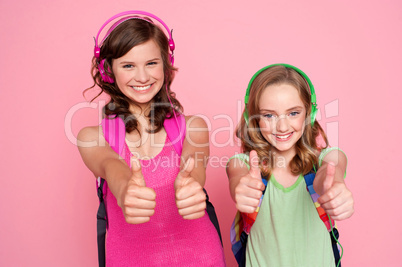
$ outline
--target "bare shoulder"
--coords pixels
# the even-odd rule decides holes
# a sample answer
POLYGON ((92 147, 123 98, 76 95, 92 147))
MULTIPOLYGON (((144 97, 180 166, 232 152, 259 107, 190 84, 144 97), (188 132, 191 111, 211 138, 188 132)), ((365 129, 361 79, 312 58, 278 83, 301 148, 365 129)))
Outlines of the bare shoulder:
POLYGON ((329 148, 328 151, 330 152, 326 152, 322 160, 322 164, 324 164, 328 162, 332 162, 336 165, 346 165, 347 161, 347 157, 345 153, 341 150, 339 148, 333 147, 335 148, 329 148))
POLYGON ((186 124, 187 128, 193 128, 206 129, 208 130, 207 124, 204 119, 198 116, 194 116, 190 115, 191 116, 185 116, 186 124))
POLYGON ((78 134, 77 139, 77 146, 81 156, 86 166, 94 173, 95 177, 105 177, 105 167, 104 163, 110 160, 121 160, 125 164, 124 160, 119 158, 119 156, 109 145, 106 141, 103 135, 101 126, 83 127, 78 134))
POLYGON ((238 158, 232 158, 228 161, 226 171, 229 177, 236 176, 239 174, 241 175, 249 173, 248 172, 248 165, 242 160, 238 158))
POLYGON ((88 126, 90 127, 85 127, 80 130, 77 136, 77 145, 78 149, 83 157, 87 155, 93 158, 93 154, 104 153, 105 148, 107 152, 110 148, 103 135, 102 128, 101 126, 88 126))
POLYGON ((187 116, 185 117, 186 121, 186 141, 192 144, 192 145, 197 144, 197 146, 208 146, 209 148, 209 130, 207 124, 203 118, 196 116, 187 116))
POLYGON ((77 136, 77 145, 79 148, 82 147, 87 147, 89 142, 93 144, 95 143, 99 144, 99 141, 103 141, 104 140, 101 126, 87 126, 89 127, 85 127, 80 130, 77 136))

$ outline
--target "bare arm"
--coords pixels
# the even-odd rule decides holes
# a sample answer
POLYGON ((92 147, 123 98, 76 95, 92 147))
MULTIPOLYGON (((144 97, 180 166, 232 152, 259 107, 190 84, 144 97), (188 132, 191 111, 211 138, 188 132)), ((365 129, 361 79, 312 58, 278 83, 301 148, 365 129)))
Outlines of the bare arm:
POLYGON ((197 219, 205 215, 206 201, 205 203, 206 196, 203 190, 206 178, 206 167, 209 155, 209 132, 206 124, 204 120, 198 117, 192 116, 194 117, 186 117, 186 138, 183 144, 182 158, 181 165, 181 170, 176 179, 174 184, 175 188, 176 204, 177 205, 179 214, 185 219, 197 219))
POLYGON ((78 149, 85 164, 88 168, 97 177, 102 177, 106 180, 110 189, 118 201, 121 201, 121 195, 124 190, 125 185, 127 184, 131 176, 131 171, 129 167, 123 159, 119 159, 119 155, 113 150, 105 140, 101 131, 101 127, 98 127, 86 127, 81 130, 78 135, 78 149))
POLYGON ((185 163, 190 157, 194 158, 195 165, 193 171, 192 169, 191 175, 202 187, 205 185, 206 175, 206 168, 208 160, 209 154, 209 131, 205 121, 201 118, 194 116, 186 116, 186 137, 183 146, 181 166, 182 170, 185 164, 185 163))
POLYGON ((154 213, 154 209, 156 204, 155 200, 156 196, 154 190, 146 187, 138 160, 131 170, 125 161, 119 158, 119 156, 108 144, 101 133, 101 127, 86 127, 81 130, 78 135, 78 149, 86 166, 92 171, 95 176, 104 178, 107 182, 109 188, 115 197, 120 208, 121 208, 127 223, 137 224, 147 222, 154 213))

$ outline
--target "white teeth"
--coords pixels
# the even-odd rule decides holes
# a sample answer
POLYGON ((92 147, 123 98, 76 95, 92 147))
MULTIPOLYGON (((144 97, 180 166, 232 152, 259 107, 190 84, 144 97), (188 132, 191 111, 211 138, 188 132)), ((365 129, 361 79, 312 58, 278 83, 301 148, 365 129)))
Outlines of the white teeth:
POLYGON ((276 135, 275 136, 280 139, 284 139, 288 138, 291 134, 292 133, 289 134, 284 136, 280 136, 276 135))
POLYGON ((152 86, 150 85, 146 85, 148 86, 132 86, 133 89, 139 91, 143 91, 148 89, 152 86))

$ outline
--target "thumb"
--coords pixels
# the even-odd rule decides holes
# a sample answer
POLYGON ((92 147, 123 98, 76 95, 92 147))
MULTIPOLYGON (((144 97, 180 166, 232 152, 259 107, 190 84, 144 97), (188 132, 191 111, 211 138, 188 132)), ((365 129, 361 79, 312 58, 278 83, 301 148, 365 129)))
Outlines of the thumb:
POLYGON ((135 182, 137 185, 146 187, 145 181, 143 176, 140 162, 139 162, 138 158, 134 157, 132 157, 131 160, 131 167, 132 173, 131 180, 135 182))
POLYGON ((193 170, 195 166, 195 162, 193 157, 190 157, 185 163, 183 168, 180 172, 180 176, 184 178, 190 177, 190 175, 193 170))
POLYGON ((325 194, 332 186, 334 181, 335 173, 335 168, 336 168, 334 163, 332 162, 330 162, 327 164, 326 175, 323 185, 323 190, 325 194))
POLYGON ((186 178, 191 177, 191 173, 193 170, 195 166, 195 163, 194 158, 190 157, 185 163, 182 169, 179 173, 176 180, 176 184, 179 186, 183 186, 182 183, 183 178, 186 178))
POLYGON ((253 151, 250 151, 249 161, 250 167, 249 173, 252 177, 257 179, 261 179, 261 172, 259 166, 259 159, 256 151, 255 150, 251 150, 253 151))

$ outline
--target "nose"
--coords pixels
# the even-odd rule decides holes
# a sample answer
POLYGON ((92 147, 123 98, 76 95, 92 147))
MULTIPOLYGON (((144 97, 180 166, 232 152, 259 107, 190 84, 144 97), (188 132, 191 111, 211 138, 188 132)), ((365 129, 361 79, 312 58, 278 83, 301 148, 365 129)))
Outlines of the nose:
POLYGON ((289 128, 289 125, 288 120, 286 116, 280 116, 277 118, 276 127, 277 132, 287 132, 289 128))
POLYGON ((142 83, 147 83, 145 82, 149 81, 149 77, 150 77, 146 69, 147 68, 137 68, 137 69, 134 76, 135 81, 142 83))

